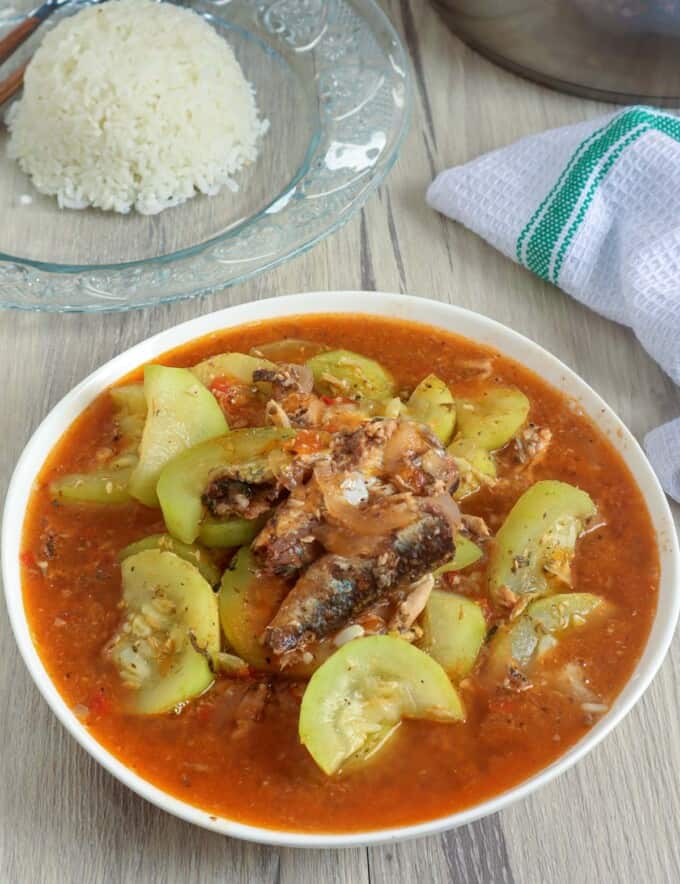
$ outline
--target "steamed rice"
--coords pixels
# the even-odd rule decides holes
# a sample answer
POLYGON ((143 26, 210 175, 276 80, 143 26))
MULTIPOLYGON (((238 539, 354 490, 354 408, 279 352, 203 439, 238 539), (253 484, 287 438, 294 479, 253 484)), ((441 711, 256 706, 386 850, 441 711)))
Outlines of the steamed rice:
POLYGON ((10 109, 7 120, 10 131, 8 150, 41 193, 56 195, 60 207, 80 209, 90 206, 126 213, 132 208, 149 215, 186 201, 198 192, 214 195, 225 185, 235 190, 233 175, 257 157, 258 139, 268 127, 259 117, 253 91, 227 42, 196 12, 151 0, 112 0, 104 5, 91 7, 61 21, 44 39, 26 71, 23 97, 10 109))

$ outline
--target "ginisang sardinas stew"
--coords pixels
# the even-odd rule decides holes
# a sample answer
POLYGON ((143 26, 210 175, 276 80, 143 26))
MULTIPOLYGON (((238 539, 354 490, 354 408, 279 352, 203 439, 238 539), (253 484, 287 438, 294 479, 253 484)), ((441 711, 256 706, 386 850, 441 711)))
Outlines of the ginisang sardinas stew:
POLYGON ((143 778, 208 812, 259 825, 303 831, 348 831, 412 823, 456 811, 507 789, 558 757, 604 714, 626 681, 643 649, 656 607, 659 557, 644 501, 621 459, 597 427, 570 401, 513 361, 470 341, 419 324, 362 316, 327 315, 284 319, 220 331, 165 355, 100 395, 66 433, 44 465, 30 502, 21 553, 26 607, 36 646, 62 696, 100 742, 143 778))

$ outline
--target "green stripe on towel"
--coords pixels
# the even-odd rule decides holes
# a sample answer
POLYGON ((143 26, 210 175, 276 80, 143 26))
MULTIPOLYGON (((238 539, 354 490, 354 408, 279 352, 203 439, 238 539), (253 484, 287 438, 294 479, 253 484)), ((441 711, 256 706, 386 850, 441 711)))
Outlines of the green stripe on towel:
POLYGON ((605 126, 593 133, 578 146, 555 184, 521 232, 517 242, 516 255, 518 261, 542 278, 557 283, 568 250, 602 181, 626 148, 646 132, 653 130, 660 131, 680 142, 680 119, 644 107, 629 108, 616 116, 605 126))

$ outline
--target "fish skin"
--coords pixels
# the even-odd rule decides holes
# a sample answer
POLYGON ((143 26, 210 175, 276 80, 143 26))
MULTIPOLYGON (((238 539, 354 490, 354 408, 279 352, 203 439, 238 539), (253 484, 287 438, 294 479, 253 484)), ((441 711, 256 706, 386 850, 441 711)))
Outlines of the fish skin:
POLYGON ((315 485, 310 483, 294 490, 286 501, 278 507, 253 542, 252 550, 266 572, 288 579, 295 577, 320 554, 321 549, 313 534, 320 523, 320 495, 315 485))
POLYGON ((293 651, 308 641, 323 637, 341 626, 355 611, 368 605, 380 594, 370 560, 354 559, 328 554, 314 562, 282 603, 277 613, 265 631, 264 644, 278 655, 293 651))
MULTIPOLYGON (((253 544, 253 550, 265 571, 290 580, 296 576, 322 554, 322 543, 315 542, 315 534, 322 535, 325 523, 334 523, 325 510, 323 496, 312 477, 302 486, 294 489, 289 499, 280 505, 253 544)), ((342 479, 360 474, 365 480, 385 475, 384 460, 385 446, 400 428, 399 421, 392 419, 375 419, 350 432, 338 432, 334 436, 330 452, 322 455, 314 469, 314 477, 319 469, 331 470, 341 485, 342 479)), ((413 430, 425 449, 440 458, 446 477, 442 480, 429 475, 421 469, 405 463, 403 471, 417 481, 417 492, 406 483, 407 492, 413 495, 414 502, 421 502, 433 495, 449 492, 457 475, 455 463, 446 454, 439 441, 423 426, 413 430)), ((408 558, 408 543, 403 554, 408 558)), ((384 476, 388 481, 393 477, 388 474, 384 476)))
POLYGON ((312 371, 305 366, 295 364, 279 363, 275 368, 267 369, 256 369, 253 373, 253 383, 259 383, 264 382, 271 383, 275 399, 279 400, 293 393, 301 395, 309 395, 312 391, 314 381, 312 371))
POLYGON ((254 519, 268 511, 281 500, 282 490, 277 483, 252 484, 228 477, 219 477, 212 481, 202 496, 202 501, 212 515, 218 518, 222 518, 232 515, 249 519, 254 519))
POLYGON ((419 519, 390 536, 375 557, 346 557, 335 555, 324 555, 312 564, 288 595, 265 631, 263 643, 279 656, 297 650, 308 642, 320 639, 342 627, 352 617, 386 594, 400 582, 416 580, 448 560, 456 550, 451 523, 434 508, 423 511, 419 519))

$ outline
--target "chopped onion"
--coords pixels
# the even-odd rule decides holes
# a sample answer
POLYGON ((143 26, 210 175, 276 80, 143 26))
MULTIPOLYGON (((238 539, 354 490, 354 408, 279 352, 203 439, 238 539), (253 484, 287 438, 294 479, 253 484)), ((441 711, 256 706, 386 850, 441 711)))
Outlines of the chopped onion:
POLYGON ((422 457, 421 461, 423 470, 435 479, 446 479, 451 473, 452 468, 450 459, 443 453, 431 447, 422 457))
POLYGON ((389 630, 404 630, 410 628, 426 607, 435 582, 433 574, 429 573, 412 583, 408 596, 399 605, 388 626, 389 630))
POLYGON ((431 504, 435 506, 447 519, 454 535, 460 527, 461 523, 461 516, 459 507, 450 495, 446 494, 442 494, 430 499, 431 504))
POLYGON ((237 677, 247 675, 249 671, 248 664, 241 658, 231 653, 223 652, 218 652, 211 660, 214 671, 219 671, 237 677))
POLYGON ((323 496, 326 509, 330 517, 358 535, 382 536, 411 524, 417 513, 415 504, 410 498, 381 498, 373 504, 357 507, 348 502, 342 486, 347 477, 342 474, 333 474, 328 464, 320 464, 315 469, 314 476, 323 496))
POLYGON ((352 640, 363 636, 365 633, 364 627, 358 624, 352 624, 339 632, 335 637, 333 642, 336 647, 340 647, 352 640))
POLYGON ((406 461, 415 454, 422 452, 429 447, 414 423, 407 421, 400 423, 395 431, 385 445, 383 459, 384 467, 387 473, 394 474, 398 472, 400 465, 406 461))
POLYGON ((570 694, 577 700, 588 703, 597 701, 597 697, 591 689, 586 685, 584 673, 580 666, 573 661, 569 661, 560 672, 558 678, 558 684, 561 689, 570 694))
POLYGON ((608 706, 603 703, 590 702, 586 702, 581 704, 582 710, 589 713, 603 713, 608 711, 608 706))
POLYGON ((311 393, 314 385, 314 376, 312 371, 307 365, 297 365, 289 367, 294 370, 294 374, 298 382, 299 392, 306 395, 311 393))
POLYGON ((540 639, 537 646, 537 652, 539 656, 554 648, 558 643, 557 639, 553 635, 545 634, 540 639))

